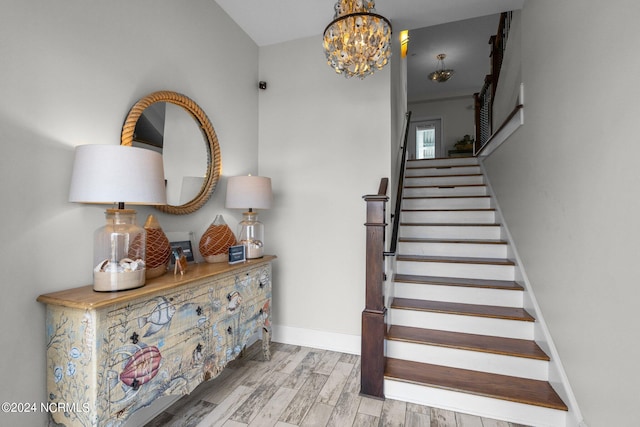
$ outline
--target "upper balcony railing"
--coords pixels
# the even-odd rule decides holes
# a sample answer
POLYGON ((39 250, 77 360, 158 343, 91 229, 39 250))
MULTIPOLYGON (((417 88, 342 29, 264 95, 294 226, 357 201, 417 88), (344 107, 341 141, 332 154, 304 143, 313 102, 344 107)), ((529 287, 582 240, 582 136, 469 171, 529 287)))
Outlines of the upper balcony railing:
POLYGON ((475 105, 476 139, 474 152, 477 154, 486 144, 494 133, 493 118, 493 103, 502 65, 512 18, 512 12, 503 12, 501 15, 497 33, 489 38, 489 43, 491 46, 491 73, 485 77, 485 82, 480 92, 474 94, 475 105))

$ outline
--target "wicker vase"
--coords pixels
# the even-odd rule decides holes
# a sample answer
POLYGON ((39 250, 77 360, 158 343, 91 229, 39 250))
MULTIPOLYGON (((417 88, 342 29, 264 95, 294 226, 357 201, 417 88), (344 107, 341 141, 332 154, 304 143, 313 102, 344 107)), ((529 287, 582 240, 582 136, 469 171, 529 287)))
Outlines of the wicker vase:
POLYGON ((228 261, 228 247, 236 245, 237 241, 234 234, 224 220, 222 215, 217 215, 212 223, 204 233, 199 242, 199 249, 201 254, 205 261, 210 263, 223 262, 228 261))
POLYGON ((167 237, 163 231, 157 219, 153 215, 149 215, 145 223, 144 227, 146 231, 146 278, 149 279, 160 276, 166 273, 171 255, 170 243, 167 237))

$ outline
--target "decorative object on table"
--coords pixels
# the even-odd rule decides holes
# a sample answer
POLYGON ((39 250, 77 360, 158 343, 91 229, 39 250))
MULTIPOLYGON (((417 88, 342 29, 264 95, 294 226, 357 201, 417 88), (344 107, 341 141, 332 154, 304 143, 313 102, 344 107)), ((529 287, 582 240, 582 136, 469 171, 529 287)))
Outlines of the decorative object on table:
POLYGON ((170 244, 172 252, 176 248, 181 248, 186 258, 187 262, 191 262, 195 261, 194 253, 193 252, 191 239, 187 240, 171 241, 170 244))
POLYGON ((455 147, 456 150, 461 151, 473 150, 474 140, 470 135, 466 134, 467 135, 464 135, 463 139, 457 141, 454 147, 455 147))
POLYGON ((159 153, 145 149, 116 145, 84 145, 76 147, 68 201, 74 202, 104 204, 114 204, 117 208, 106 209, 106 225, 96 231, 94 237, 94 279, 93 290, 98 291, 116 291, 144 286, 145 282, 146 231, 136 224, 136 211, 132 209, 125 209, 125 204, 157 205, 166 203, 162 157, 159 153))
POLYGON ((148 216, 144 226, 146 233, 146 279, 158 277, 166 273, 171 257, 171 247, 168 239, 155 216, 150 214, 148 216))
POLYGON ((176 275, 179 271, 182 276, 187 270, 188 263, 187 258, 182 248, 183 247, 173 247, 172 250, 174 258, 174 275, 176 275))
POLYGON ((375 12, 375 1, 371 0, 356 1, 352 0, 339 0, 334 7, 335 13, 332 22, 325 28, 323 36, 323 45, 328 64, 339 74, 343 74, 347 78, 356 76, 362 79, 378 70, 382 69, 389 61, 391 54, 390 42, 392 27, 389 20, 375 12))
POLYGON ((244 209, 249 209, 243 213, 243 220, 239 223, 237 236, 239 243, 245 246, 245 255, 247 259, 261 258, 264 254, 264 227, 262 223, 258 221, 258 214, 252 209, 270 209, 272 201, 272 194, 271 177, 250 176, 235 176, 228 179, 225 205, 227 208, 244 209))
POLYGON ((223 216, 218 214, 202 236, 199 243, 199 247, 200 253, 207 263, 226 262, 228 256, 228 248, 237 244, 236 237, 224 220, 223 216))
POLYGON ((246 261, 245 249, 245 245, 238 245, 229 247, 228 252, 228 264, 234 264, 240 263, 246 261))
POLYGON ((442 53, 435 56, 438 60, 438 66, 440 67, 428 75, 429 79, 434 82, 440 82, 440 83, 448 81, 454 73, 453 69, 445 69, 444 59, 446 58, 446 54, 442 53))

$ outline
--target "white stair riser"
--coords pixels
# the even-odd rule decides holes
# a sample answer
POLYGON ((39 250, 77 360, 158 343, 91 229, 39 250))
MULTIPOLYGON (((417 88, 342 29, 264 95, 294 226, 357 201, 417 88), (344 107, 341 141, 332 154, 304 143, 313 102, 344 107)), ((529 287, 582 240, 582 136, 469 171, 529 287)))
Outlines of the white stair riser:
POLYGON ((483 352, 436 346, 392 340, 387 340, 386 346, 387 350, 386 355, 387 357, 456 368, 472 370, 544 381, 548 381, 548 362, 534 359, 502 355, 483 352))
POLYGON ((429 238, 436 239, 501 239, 501 231, 500 226, 448 226, 426 225, 415 225, 411 226, 403 224, 400 228, 399 233, 399 237, 429 238))
POLYGON ((405 177, 404 182, 404 186, 440 186, 465 185, 484 184, 484 177, 481 175, 470 175, 468 176, 452 176, 430 177, 405 177))
POLYGON ((403 197, 426 197, 449 196, 478 196, 487 195, 487 188, 483 185, 476 185, 474 186, 457 186, 423 187, 405 187, 403 190, 403 197))
POLYGON ((400 274, 465 278, 474 279, 503 280, 514 280, 515 276, 515 270, 513 265, 479 264, 472 264, 462 263, 409 261, 397 260, 397 265, 396 272, 400 274))
POLYGON ((398 253, 408 255, 428 255, 439 256, 462 257, 499 258, 507 258, 507 244, 490 243, 488 244, 433 242, 406 242, 400 241, 398 244, 398 253))
POLYGON ((530 322, 514 320, 461 315, 423 311, 392 308, 389 311, 388 324, 414 327, 466 333, 532 340, 534 337, 534 322, 530 322))
POLYGON ((438 197, 434 198, 403 198, 402 205, 402 209, 486 209, 491 208, 491 201, 490 197, 483 196, 481 197, 473 197, 469 198, 463 197, 448 197, 442 198, 438 197))
POLYGON ((409 223, 420 223, 427 224, 432 223, 439 224, 491 224, 495 223, 495 210, 463 210, 459 211, 425 210, 406 210, 401 212, 401 221, 409 223))
POLYGON ((473 165, 457 166, 425 167, 416 167, 412 165, 405 170, 405 177, 410 176, 430 176, 453 175, 462 175, 477 174, 481 173, 480 167, 473 165))
POLYGON ((450 166, 473 165, 478 165, 479 163, 477 158, 473 157, 468 157, 464 158, 460 158, 450 159, 452 158, 433 159, 411 160, 407 161, 407 168, 416 167, 431 167, 450 166))
POLYGON ((434 285, 421 283, 416 283, 394 282, 394 295, 398 298, 405 298, 436 301, 489 305, 507 307, 517 307, 522 308, 523 304, 523 292, 516 290, 509 290, 478 288, 471 287, 434 285))
POLYGON ((469 414, 492 419, 497 419, 524 425, 533 425, 539 427, 557 427, 567 425, 567 412, 552 409, 512 402, 476 395, 414 384, 386 378, 383 384, 386 399, 392 399, 469 414))

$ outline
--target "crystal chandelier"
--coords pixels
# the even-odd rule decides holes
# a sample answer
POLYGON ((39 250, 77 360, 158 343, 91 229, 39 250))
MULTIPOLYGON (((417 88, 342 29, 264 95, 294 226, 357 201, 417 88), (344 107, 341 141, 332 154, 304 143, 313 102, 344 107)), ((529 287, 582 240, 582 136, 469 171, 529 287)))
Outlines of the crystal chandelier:
POLYGON ((428 75, 428 78, 434 82, 445 82, 449 80, 452 76, 454 74, 454 70, 450 69, 445 69, 444 60, 446 56, 443 52, 435 57, 438 59, 438 63, 441 68, 433 72, 428 75))
POLYGON ((335 12, 333 21, 324 29, 323 44, 328 64, 339 74, 343 74, 348 78, 355 76, 363 78, 384 67, 388 62, 391 55, 390 40, 392 30, 390 22, 384 17, 375 13, 375 0, 340 0, 334 5, 335 12))

